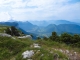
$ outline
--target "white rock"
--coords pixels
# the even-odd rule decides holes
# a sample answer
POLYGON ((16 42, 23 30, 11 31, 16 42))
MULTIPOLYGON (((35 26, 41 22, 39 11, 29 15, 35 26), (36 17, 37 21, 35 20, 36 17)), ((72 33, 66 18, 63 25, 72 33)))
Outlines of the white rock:
POLYGON ((11 37, 11 35, 4 33, 0 33, 0 36, 7 37, 11 37))
POLYGON ((34 44, 34 48, 41 48, 39 45, 34 43, 33 46, 34 44))
POLYGON ((66 50, 66 54, 69 54, 69 50, 66 50))
POLYGON ((24 59, 25 58, 31 58, 33 56, 34 52, 33 50, 27 51, 29 50, 26 51, 22 53, 24 59))
POLYGON ((40 46, 34 46, 34 48, 40 48, 40 46))
POLYGON ((61 49, 58 51, 63 52, 63 50, 61 49))
POLYGON ((39 45, 35 43, 32 45, 37 46, 39 45))
POLYGON ((33 60, 31 59, 26 59, 29 60, 33 60))
POLYGON ((50 51, 50 53, 53 53, 53 51, 50 51))
POLYGON ((44 54, 41 54, 41 56, 44 56, 44 54))
POLYGON ((13 37, 11 38, 15 40, 17 38, 13 37))
POLYGON ((40 51, 39 49, 38 52, 40 51))
POLYGON ((74 52, 74 55, 77 55, 77 52, 74 52))
POLYGON ((27 35, 25 36, 17 37, 21 39, 26 38, 32 39, 31 35, 27 35))

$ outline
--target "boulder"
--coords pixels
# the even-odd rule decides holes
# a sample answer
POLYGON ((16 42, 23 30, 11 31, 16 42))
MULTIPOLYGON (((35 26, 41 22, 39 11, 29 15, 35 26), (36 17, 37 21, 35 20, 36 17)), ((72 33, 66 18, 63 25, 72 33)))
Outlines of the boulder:
POLYGON ((7 37, 11 37, 11 35, 4 33, 0 33, 0 36, 7 37))
POLYGON ((29 50, 26 51, 22 53, 24 59, 25 58, 31 58, 33 56, 34 52, 33 50, 27 51, 29 50))
POLYGON ((20 39, 27 38, 32 39, 31 35, 25 35, 27 36, 23 36, 17 37, 20 39))

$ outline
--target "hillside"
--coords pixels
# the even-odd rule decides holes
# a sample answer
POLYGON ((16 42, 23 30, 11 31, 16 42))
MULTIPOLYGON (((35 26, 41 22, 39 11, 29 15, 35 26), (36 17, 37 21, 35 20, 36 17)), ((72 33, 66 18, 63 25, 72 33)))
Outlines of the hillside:
POLYGON ((75 59, 77 58, 78 59, 80 59, 79 57, 80 55, 79 56, 80 52, 80 49, 78 48, 73 48, 64 44, 61 44, 57 42, 52 41, 38 40, 34 41, 27 39, 20 39, 16 38, 15 40, 11 38, 5 37, 0 37, 0 60, 6 60, 4 59, 9 60, 9 59, 12 60, 16 60, 14 59, 19 60, 26 60, 30 59, 35 60, 52 60, 57 58, 60 60, 65 60, 72 59, 70 60, 75 59), (25 51, 30 51, 31 50, 32 51, 33 49, 34 54, 35 55, 33 55, 29 58, 23 58, 22 53, 25 51), (40 48, 34 47, 30 47, 33 46, 34 42, 35 44, 39 44, 40 48), (76 52, 77 55, 73 54, 76 52), (56 56, 57 57, 55 58, 54 56, 56 56), (56 54, 57 54, 57 56, 55 55, 56 54), (76 58, 74 58, 75 56, 76 58), (71 54, 73 55, 70 55, 71 54))
POLYGON ((50 33, 54 31, 55 31, 60 34, 64 32, 65 32, 69 33, 67 32, 75 34, 80 34, 80 26, 75 24, 61 24, 59 25, 52 24, 48 25, 46 28, 45 26, 45 30, 46 32, 50 32, 50 33))
POLYGON ((34 31, 39 27, 36 25, 34 25, 27 21, 25 22, 16 22, 20 25, 18 26, 28 32, 33 31, 34 31))
MULTIPOLYGON (((13 26, 20 30, 21 31, 26 35, 33 35, 33 39, 36 39, 37 38, 37 34, 36 34, 32 32, 31 31, 33 31, 33 30, 35 26, 35 25, 32 24, 28 22, 16 22, 12 21, 14 22, 0 22, 1 27, 3 25, 4 26, 13 26), (30 31, 28 30, 32 30, 30 31)), ((3 28, 1 28, 1 29, 2 29, 3 28)))
POLYGON ((3 33, 6 28, 10 26, 0 25, 0 33, 3 33))
MULTIPOLYGON (((79 45, 78 44, 75 44, 73 45, 70 43, 71 45, 68 45, 65 43, 65 41, 69 40, 67 39, 67 40, 60 40, 64 42, 59 42, 60 39, 57 40, 55 40, 56 38, 58 38, 58 37, 56 37, 57 35, 56 34, 54 35, 53 33, 52 36, 50 37, 50 38, 47 38, 45 37, 43 39, 31 40, 27 38, 22 38, 22 39, 18 38, 17 36, 7 37, 4 36, 4 37, 0 36, 0 60, 28 60, 31 59, 31 60, 55 60, 55 59, 59 59, 59 60, 69 60, 70 59, 70 60, 73 60, 73 59, 75 60, 78 59, 79 60, 80 59, 80 48, 79 47, 80 47, 80 44, 79 45), (51 37, 53 37, 52 39, 51 37), (55 37, 55 39, 54 38, 55 37), (74 46, 75 45, 75 46, 74 46), (73 48, 74 47, 74 48, 73 48)), ((74 39, 76 38, 78 42, 79 41, 80 42, 79 39, 80 39, 80 36, 76 35, 76 37, 74 39)), ((67 38, 70 37, 68 34, 67 35, 62 34, 63 39, 64 39, 65 35, 67 38)), ((72 40, 70 41, 71 42, 71 41, 75 41, 75 40, 72 40)), ((3 28, 4 31, 4 28, 3 27, 0 27, 3 28)), ((73 42, 76 43, 76 42, 73 42)))

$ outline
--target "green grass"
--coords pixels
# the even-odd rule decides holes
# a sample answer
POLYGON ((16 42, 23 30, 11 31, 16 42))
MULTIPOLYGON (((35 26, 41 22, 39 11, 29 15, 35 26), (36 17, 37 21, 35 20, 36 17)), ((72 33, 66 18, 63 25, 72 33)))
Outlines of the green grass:
POLYGON ((6 28, 10 26, 0 25, 0 33, 4 33, 4 30, 8 29, 6 28))
MULTIPOLYGON (((37 40, 33 41, 35 40, 25 39, 19 39, 15 37, 16 39, 15 40, 11 38, 7 37, 0 37, 0 60, 5 60, 14 59, 15 58, 17 60, 26 60, 28 59, 23 59, 22 57, 22 53, 27 50, 34 50, 35 54, 36 55, 32 56, 32 59, 35 60, 53 60, 53 55, 54 53, 58 53, 59 54, 59 58, 65 60, 67 60, 67 55, 60 52, 61 51, 56 51, 51 48, 59 49, 63 49, 72 50, 73 48, 69 46, 68 46, 65 44, 61 44, 57 42, 50 41, 48 40, 49 41, 41 40, 37 40), (34 43, 38 43, 41 47, 42 48, 37 48, 29 47, 34 43), (53 51, 53 53, 50 53, 50 51, 53 51), (40 56, 43 54, 45 56, 40 56), (41 50, 38 52, 36 51, 41 50)), ((80 49, 78 48, 74 48, 75 51, 80 51, 80 49)))
MULTIPOLYGON (((50 44, 50 42, 49 41, 39 40, 41 41, 37 40, 35 41, 28 39, 18 39, 16 38, 15 40, 11 38, 7 37, 0 37, 0 60, 6 60, 4 59, 8 60, 13 58, 11 57, 15 57, 17 60, 21 60, 19 59, 24 60, 22 57, 22 53, 27 50, 34 50, 35 51, 35 55, 31 58, 34 60, 41 60, 39 59, 44 60, 44 59, 47 60, 53 60, 53 55, 49 52, 51 51, 49 51, 51 47, 49 47, 53 44, 54 46, 54 42, 50 44), (32 47, 31 49, 30 45, 34 44, 32 43, 36 43, 40 44, 41 48, 34 48, 32 47), (41 51, 37 53, 37 50, 39 50, 41 51), (43 54, 45 55, 41 57, 41 54, 43 54), (49 44, 48 45, 48 43, 49 43, 49 44)), ((65 55, 61 55, 63 56, 65 55)), ((62 58, 64 57, 60 57, 62 58)), ((61 53, 60 52, 60 54, 61 54, 61 53)))

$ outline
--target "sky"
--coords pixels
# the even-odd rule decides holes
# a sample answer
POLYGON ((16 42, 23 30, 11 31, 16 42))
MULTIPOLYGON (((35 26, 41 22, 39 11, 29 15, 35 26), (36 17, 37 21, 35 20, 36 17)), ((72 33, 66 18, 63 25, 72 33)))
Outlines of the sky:
POLYGON ((36 20, 64 20, 75 21, 79 21, 80 19, 80 0, 0 0, 0 21, 5 21, 12 20, 21 21, 36 20))

